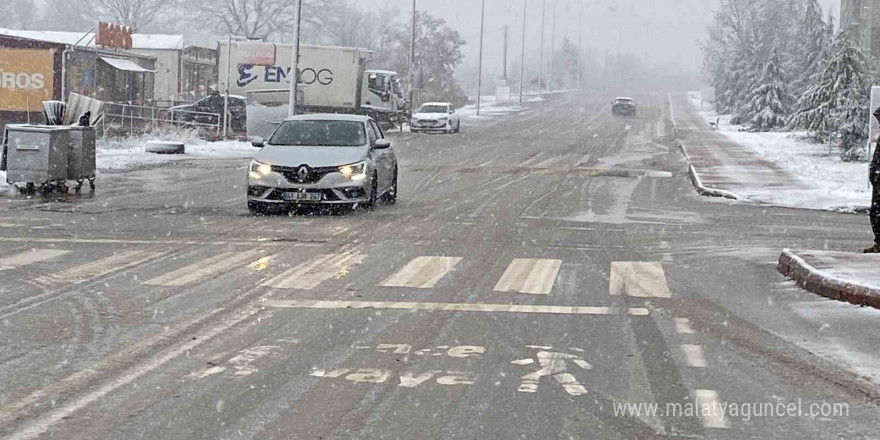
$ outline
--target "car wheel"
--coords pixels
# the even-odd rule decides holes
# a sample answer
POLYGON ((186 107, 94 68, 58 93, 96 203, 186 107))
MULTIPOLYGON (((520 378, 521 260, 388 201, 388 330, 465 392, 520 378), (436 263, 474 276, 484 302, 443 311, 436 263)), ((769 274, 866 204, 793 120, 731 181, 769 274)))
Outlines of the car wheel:
POLYGON ((460 121, 458 121, 456 125, 455 131, 453 132, 457 133, 460 133, 461 125, 460 121))
POLYGON ((393 172, 393 177, 392 184, 388 191, 382 195, 382 199, 384 203, 391 205, 395 204, 397 199, 398 187, 398 171, 396 167, 393 172))
POLYGON ((378 185, 378 176, 375 172, 372 177, 371 187, 368 201, 363 203, 365 209, 371 210, 375 207, 377 199, 378 185))

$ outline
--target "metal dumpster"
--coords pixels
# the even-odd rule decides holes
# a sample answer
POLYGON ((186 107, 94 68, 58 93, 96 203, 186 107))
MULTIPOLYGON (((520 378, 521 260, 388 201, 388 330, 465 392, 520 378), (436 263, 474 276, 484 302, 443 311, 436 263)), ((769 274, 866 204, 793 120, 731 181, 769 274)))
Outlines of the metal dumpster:
POLYGON ((68 158, 70 147, 70 127, 62 126, 7 124, 6 129, 8 137, 7 146, 7 181, 11 183, 26 183, 29 191, 33 190, 35 185, 40 185, 44 192, 51 192, 54 186, 65 187, 68 174, 68 158))
POLYGON ((70 126, 70 148, 68 159, 67 179, 77 181, 75 189, 78 194, 86 178, 89 182, 91 190, 95 190, 96 160, 95 154, 96 138, 96 130, 92 127, 70 126))

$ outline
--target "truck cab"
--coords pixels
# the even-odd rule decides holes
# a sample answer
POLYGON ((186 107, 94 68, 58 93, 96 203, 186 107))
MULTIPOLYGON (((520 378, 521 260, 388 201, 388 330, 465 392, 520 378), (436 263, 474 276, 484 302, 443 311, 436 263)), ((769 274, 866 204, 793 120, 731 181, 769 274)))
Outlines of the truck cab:
POLYGON ((364 73, 362 90, 361 103, 362 108, 370 110, 374 118, 382 125, 391 126, 400 122, 405 107, 401 84, 397 72, 384 70, 366 70, 364 73))

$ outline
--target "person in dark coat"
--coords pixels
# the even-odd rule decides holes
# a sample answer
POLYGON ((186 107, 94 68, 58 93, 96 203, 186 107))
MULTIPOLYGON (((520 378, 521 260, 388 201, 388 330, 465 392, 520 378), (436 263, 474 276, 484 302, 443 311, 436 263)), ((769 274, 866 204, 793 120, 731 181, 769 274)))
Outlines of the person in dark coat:
MULTIPOLYGON (((874 154, 869 169, 869 179, 872 186, 872 199, 870 211, 870 220, 874 236, 874 245, 864 250, 865 253, 880 253, 880 139, 878 139, 874 149, 874 154)), ((880 124, 880 106, 872 113, 875 118, 880 124)))

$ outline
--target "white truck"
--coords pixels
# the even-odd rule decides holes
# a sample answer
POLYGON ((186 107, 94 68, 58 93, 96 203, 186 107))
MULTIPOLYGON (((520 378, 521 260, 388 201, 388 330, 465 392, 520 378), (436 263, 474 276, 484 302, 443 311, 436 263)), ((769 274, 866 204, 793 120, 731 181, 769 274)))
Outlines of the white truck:
MULTIPOLYGON (((384 130, 391 127, 401 121, 404 103, 399 79, 396 72, 383 70, 366 70, 366 65, 372 57, 372 51, 356 48, 308 45, 300 45, 299 87, 303 101, 300 111, 315 113, 319 112, 364 114, 373 117, 384 130)), ((275 64, 267 66, 243 64, 245 53, 238 49, 238 43, 233 41, 231 51, 225 42, 219 43, 220 91, 225 90, 227 58, 231 53, 228 76, 231 94, 249 96, 270 95, 274 97, 283 97, 283 91, 290 88, 291 45, 275 43, 275 64)), ((264 108, 251 111, 251 105, 262 105, 259 99, 249 100, 249 115, 273 113, 264 108)), ((271 99, 275 104, 279 105, 278 99, 271 99)), ((276 113, 281 114, 283 110, 277 109, 276 113)))

